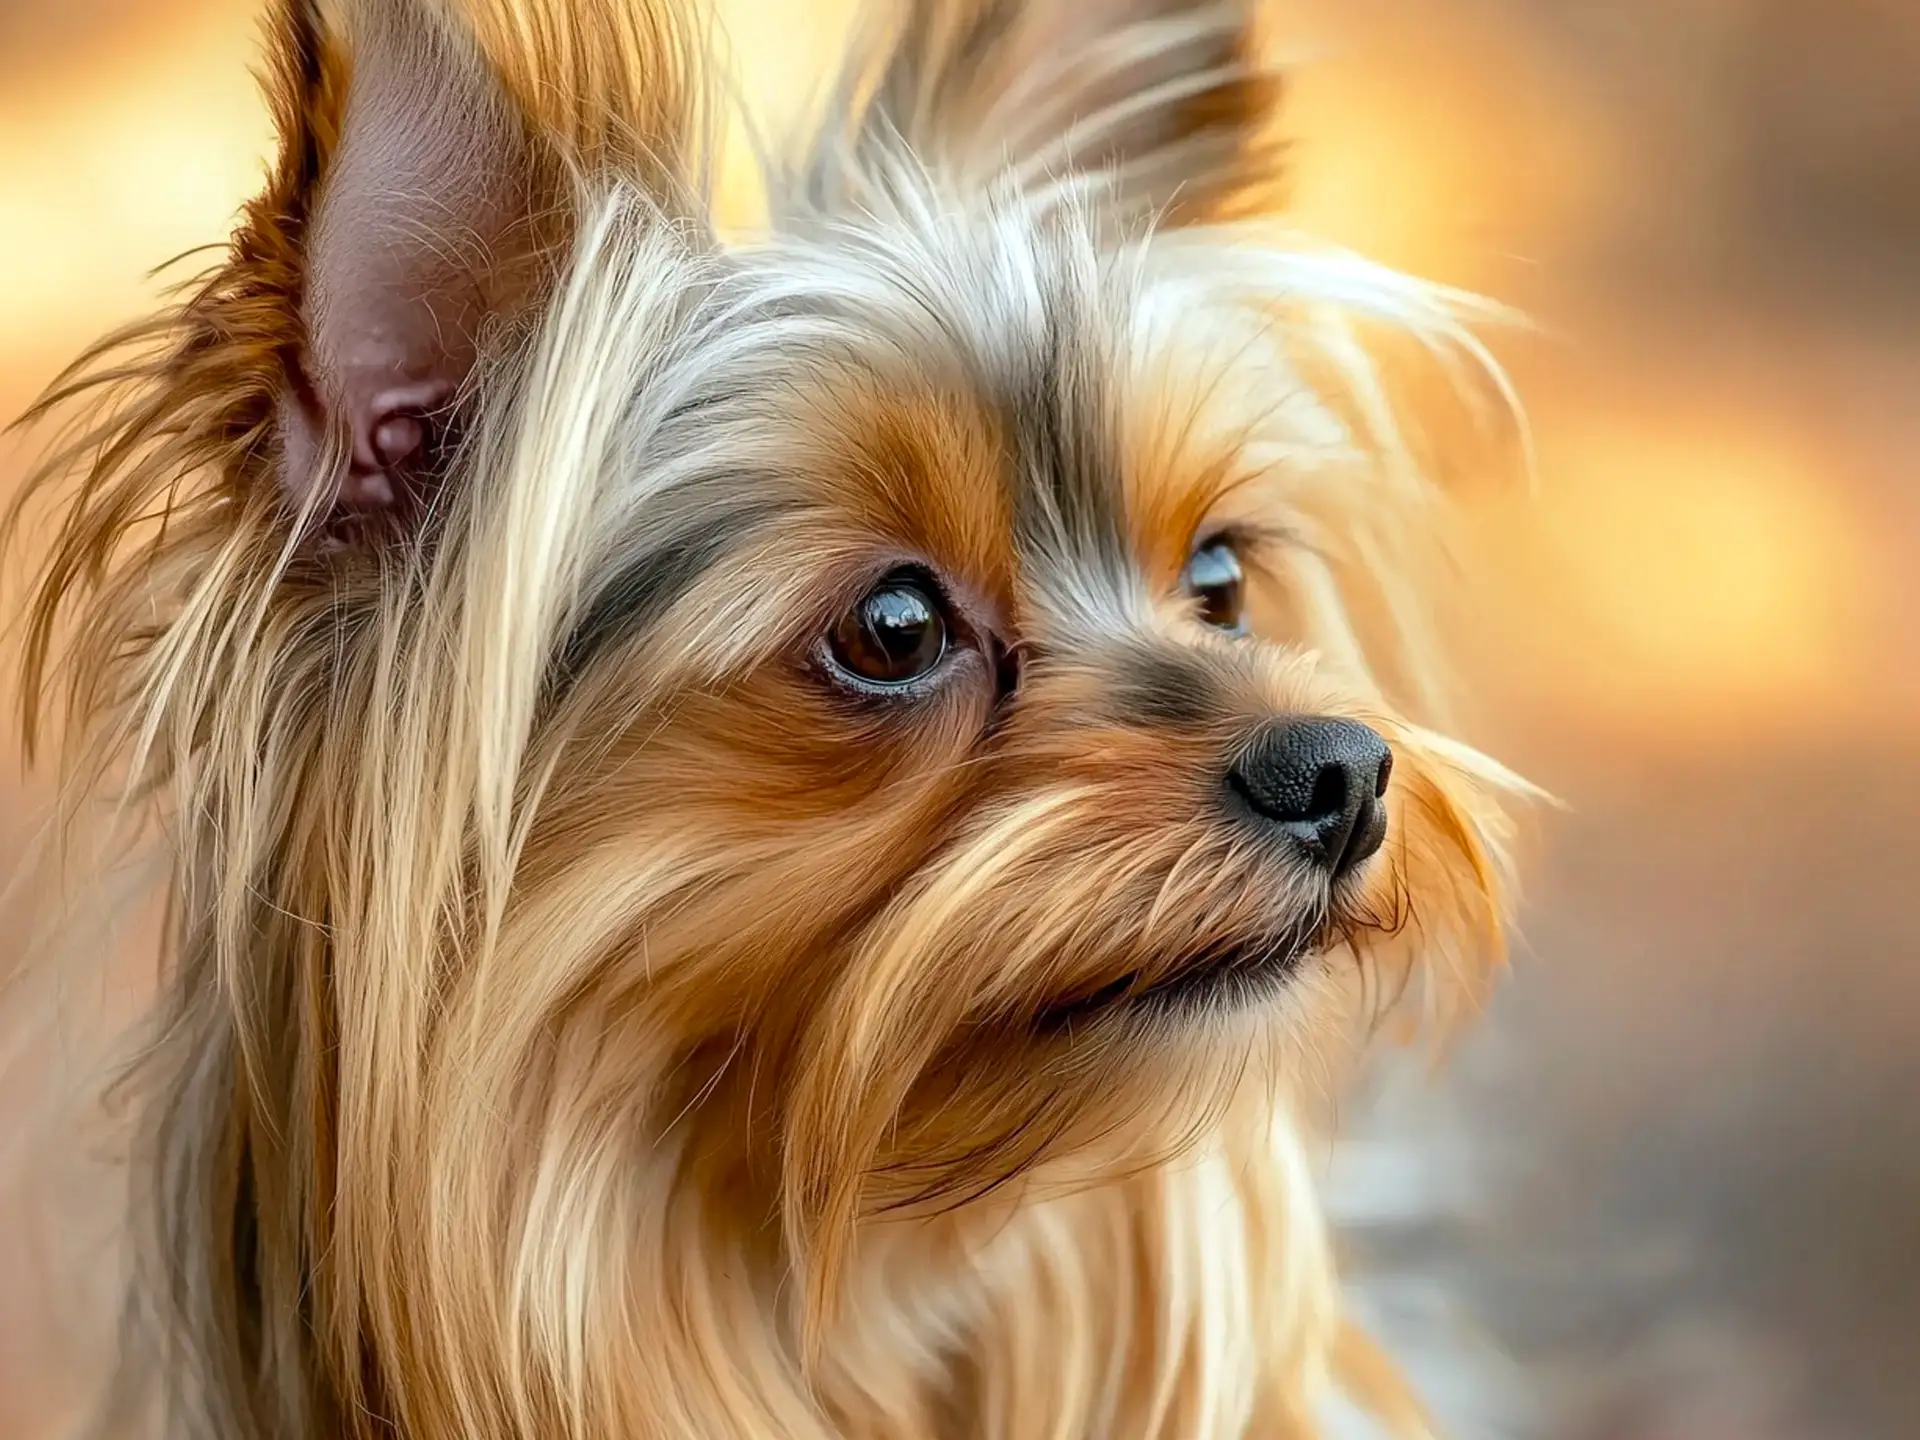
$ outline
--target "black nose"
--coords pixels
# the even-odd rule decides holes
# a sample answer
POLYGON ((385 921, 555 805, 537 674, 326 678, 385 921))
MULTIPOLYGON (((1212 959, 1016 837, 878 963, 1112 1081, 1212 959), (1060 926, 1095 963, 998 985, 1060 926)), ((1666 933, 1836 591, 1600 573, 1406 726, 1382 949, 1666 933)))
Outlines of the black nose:
POLYGON ((1298 718, 1275 722, 1259 734, 1234 763, 1228 777, 1230 786, 1256 814, 1292 836, 1306 855, 1338 877, 1376 853, 1386 834, 1386 815, 1381 800, 1389 781, 1393 757, 1381 735, 1359 723, 1340 719, 1298 718))

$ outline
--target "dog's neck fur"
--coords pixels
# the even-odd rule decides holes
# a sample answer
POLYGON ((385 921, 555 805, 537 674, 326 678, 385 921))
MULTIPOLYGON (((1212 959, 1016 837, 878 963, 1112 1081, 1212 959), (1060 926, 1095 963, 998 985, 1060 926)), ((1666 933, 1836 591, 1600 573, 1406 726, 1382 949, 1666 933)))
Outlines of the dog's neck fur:
MULTIPOLYGON (((837 1317, 823 1337, 815 1367, 800 1364, 790 1257, 772 1242, 748 1177, 713 1173, 683 1147, 656 1146, 637 1185, 666 1188, 634 1203, 634 1217, 649 1217, 625 1243, 634 1305, 625 1322, 653 1339, 644 1358, 626 1356, 623 1381, 639 1433, 733 1433, 893 1440, 901 1435, 1312 1436, 1338 1380, 1368 1382, 1354 1367, 1305 1147, 1284 1119, 1266 1135, 1238 1135, 1227 1125, 1177 1163, 1090 1188, 1064 1182, 1050 1195, 1045 1171, 1030 1176, 1000 1203, 927 1219, 874 1222, 863 1232, 837 1317)), ((1247 1111, 1276 1126, 1264 1101, 1247 1111)), ((686 1147, 697 1145, 702 1126, 691 1123, 686 1147)))

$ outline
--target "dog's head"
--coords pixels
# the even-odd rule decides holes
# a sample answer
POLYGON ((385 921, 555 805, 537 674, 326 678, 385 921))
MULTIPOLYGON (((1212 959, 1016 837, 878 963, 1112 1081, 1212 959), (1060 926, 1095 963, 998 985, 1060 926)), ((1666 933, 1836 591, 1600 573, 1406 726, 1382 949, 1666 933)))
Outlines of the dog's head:
POLYGON ((483 1313, 537 1352, 618 1280, 580 1270, 579 1240, 671 1226, 672 1191, 695 1175, 806 1277, 794 1293, 819 1323, 865 1220, 969 1205, 1040 1172, 1091 1181, 1169 1156, 1245 1095, 1327 1062, 1418 969, 1441 1004, 1475 992, 1499 942, 1505 771, 1411 719, 1405 674, 1428 660, 1414 587, 1434 510, 1366 342, 1371 330, 1473 355, 1448 294, 1295 241, 1258 214, 1272 194, 1274 79, 1261 67, 1247 6, 1151 0, 911 3, 851 71, 817 140, 770 178, 768 233, 726 244, 705 216, 694 49, 650 10, 497 6, 457 23, 423 0, 288 0, 275 46, 282 161, 220 271, 155 332, 149 384, 72 453, 96 467, 51 562, 35 652, 98 559, 107 594, 79 612, 78 696, 129 705, 141 779, 161 789, 184 856, 174 1035, 197 1079, 176 1090, 176 1126, 239 1123, 261 1287, 322 1275, 310 1325, 352 1394, 353 1346, 417 1352, 446 1315, 483 1313), (554 1329, 504 1316, 550 1287, 554 1329))

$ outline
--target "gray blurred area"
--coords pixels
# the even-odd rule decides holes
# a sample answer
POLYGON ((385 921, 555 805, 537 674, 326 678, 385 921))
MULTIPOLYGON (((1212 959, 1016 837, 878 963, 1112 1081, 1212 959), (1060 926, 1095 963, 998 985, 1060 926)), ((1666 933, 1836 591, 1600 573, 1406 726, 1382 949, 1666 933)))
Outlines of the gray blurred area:
MULTIPOLYGON (((1894 0, 1282 0, 1274 31, 1301 60, 1294 105, 1301 223, 1390 260, 1511 300, 1541 325, 1497 340, 1534 412, 1542 466, 1537 495, 1494 486, 1472 498, 1453 629, 1466 685, 1466 733, 1566 802, 1532 823, 1527 898, 1511 979, 1441 1082, 1389 1068, 1376 1094, 1346 1107, 1351 1139, 1334 1158, 1334 1192, 1367 1306, 1410 1355, 1454 1434, 1573 1440, 1883 1440, 1920 1435, 1920 495, 1920 4, 1894 0)), ((14 411, 87 336, 139 304, 146 265, 220 232, 264 144, 245 78, 249 0, 0 0, 0 410, 14 411)), ((30 1437, 57 1411, 63 1380, 40 1339, 40 1296, 0 1194, 0 1435, 30 1437)), ((821 48, 805 5, 725 2, 751 94, 821 48)), ((16 843, 28 806, 18 790, 0 790, 0 858, 16 843)), ((0 486, 17 474, 18 454, 0 447, 0 486)), ((11 1079, 0 1106, 31 1103, 11 1079)))

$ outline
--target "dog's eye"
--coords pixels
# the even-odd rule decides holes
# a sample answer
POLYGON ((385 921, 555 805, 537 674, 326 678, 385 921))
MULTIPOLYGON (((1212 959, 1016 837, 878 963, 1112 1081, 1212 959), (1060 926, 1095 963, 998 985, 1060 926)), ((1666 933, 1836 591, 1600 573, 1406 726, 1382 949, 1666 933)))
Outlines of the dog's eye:
POLYGON ((1201 618, 1209 625, 1237 634, 1245 633, 1244 594, 1244 571, 1238 553, 1229 541, 1217 538, 1200 546, 1189 559, 1182 578, 1183 588, 1199 602, 1201 618))
POLYGON ((833 664, 856 683, 871 687, 901 687, 930 673, 946 654, 949 630, 941 601, 929 581, 910 572, 897 572, 884 578, 836 623, 829 635, 828 649, 833 664))

